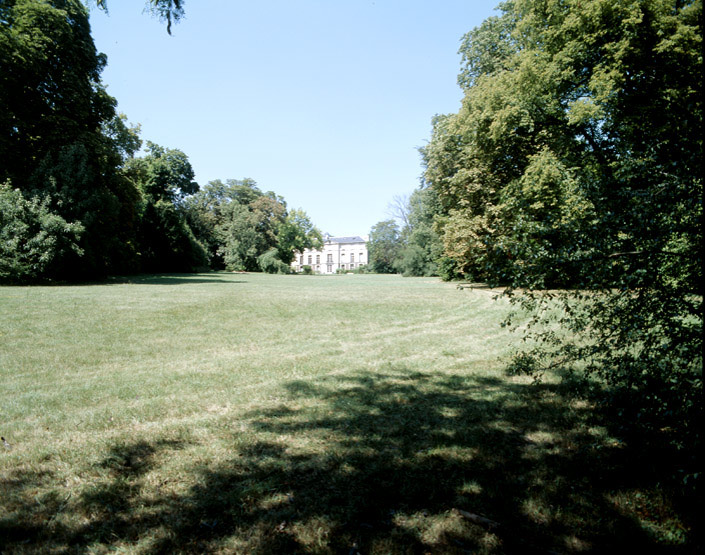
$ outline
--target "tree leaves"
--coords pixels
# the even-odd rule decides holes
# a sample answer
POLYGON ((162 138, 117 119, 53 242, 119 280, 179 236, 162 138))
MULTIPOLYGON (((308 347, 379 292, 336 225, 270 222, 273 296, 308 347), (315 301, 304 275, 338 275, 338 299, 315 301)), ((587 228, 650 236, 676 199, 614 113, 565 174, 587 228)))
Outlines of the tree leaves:
POLYGON ((461 50, 464 64, 459 80, 467 93, 459 113, 435 119, 432 139, 424 150, 425 181, 439 196, 441 211, 437 217, 445 249, 457 272, 515 288, 514 302, 531 310, 533 318, 528 342, 539 346, 517 364, 538 373, 534 362, 578 366, 601 377, 614 388, 644 392, 641 422, 659 414, 680 429, 702 410, 702 336, 702 37, 702 2, 582 0, 518 0, 501 4, 502 14, 467 34, 461 50), (555 287, 570 288, 556 295, 541 291, 555 287))

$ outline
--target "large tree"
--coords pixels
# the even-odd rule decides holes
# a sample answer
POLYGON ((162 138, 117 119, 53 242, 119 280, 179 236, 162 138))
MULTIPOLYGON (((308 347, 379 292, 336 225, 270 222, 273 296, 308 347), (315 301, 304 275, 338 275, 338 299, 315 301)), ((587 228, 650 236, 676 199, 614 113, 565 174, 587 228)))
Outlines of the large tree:
POLYGON ((396 273, 396 265, 402 245, 399 227, 394 220, 386 220, 377 223, 371 229, 368 244, 369 264, 371 271, 379 273, 396 273))
POLYGON ((137 197, 133 188, 118 172, 123 152, 107 130, 115 116, 115 100, 106 93, 100 82, 100 74, 106 62, 105 57, 96 51, 90 32, 87 10, 79 0, 4 0, 0 5, 0 146, 0 182, 10 181, 12 187, 21 190, 26 198, 49 199, 43 208, 71 222, 80 222, 85 230, 80 239, 80 249, 64 251, 63 262, 56 258, 50 277, 89 277, 129 268, 135 259, 134 242, 130 227, 121 223, 134 217, 137 197))
POLYGON ((443 246, 439 235, 436 230, 437 196, 434 190, 430 188, 421 188, 414 191, 404 202, 404 206, 402 210, 399 197, 395 199, 398 214, 404 215, 405 224, 400 232, 403 244, 394 266, 399 269, 404 276, 427 276, 438 275, 443 265, 443 246))
POLYGON ((287 265, 290 265, 297 253, 301 253, 306 249, 320 249, 324 246, 321 232, 313 223, 307 214, 302 209, 292 209, 288 211, 284 220, 279 226, 277 233, 277 251, 279 259, 287 265))
POLYGON ((141 193, 141 209, 138 229, 139 261, 142 270, 152 272, 181 271, 191 271, 208 266, 208 256, 205 248, 196 238, 189 226, 183 205, 187 197, 198 192, 199 186, 194 180, 194 171, 186 155, 181 150, 166 148, 148 141, 146 155, 140 158, 129 158, 124 165, 123 173, 141 193))
POLYGON ((583 369, 603 377, 621 397, 636 397, 635 421, 656 423, 654 429, 679 429, 688 446, 700 442, 694 416, 702 411, 702 2, 698 0, 517 0, 500 5, 502 12, 468 34, 461 50, 464 64, 459 81, 466 93, 459 113, 436 118, 432 140, 424 150, 426 182, 437 192, 442 208, 439 216, 447 256, 454 261, 456 272, 511 286, 516 298, 545 324, 540 349, 519 359, 519 366, 537 372, 540 362, 567 367, 580 360, 583 369), (567 293, 534 293, 555 287, 570 288, 567 293))

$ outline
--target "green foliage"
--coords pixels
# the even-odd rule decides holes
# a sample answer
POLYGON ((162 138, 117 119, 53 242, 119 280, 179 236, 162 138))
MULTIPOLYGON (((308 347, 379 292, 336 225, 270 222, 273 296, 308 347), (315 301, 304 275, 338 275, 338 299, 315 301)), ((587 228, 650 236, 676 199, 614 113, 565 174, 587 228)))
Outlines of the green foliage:
MULTIPOLYGON (((459 274, 509 286, 517 303, 535 314, 528 338, 539 346, 529 354, 532 364, 576 366, 608 383, 614 403, 634 406, 634 422, 652 430, 665 426, 679 430, 674 444, 697 446, 701 438, 692 423, 702 414, 702 72, 702 3, 698 0, 678 3, 662 0, 615 2, 611 0, 518 0, 501 4, 502 14, 468 34, 461 49, 464 65, 459 80, 466 93, 459 113, 435 118, 432 139, 422 151, 426 168, 424 180, 438 195, 439 207, 435 225, 442 237, 446 260, 442 274, 459 274), (568 291, 558 294, 545 290, 559 287, 568 291)), ((519 366, 538 371, 521 358, 519 366)))
POLYGON ((297 252, 301 253, 306 249, 320 249, 324 246, 321 232, 313 224, 310 219, 304 211, 299 209, 292 209, 287 214, 284 220, 279 226, 277 233, 277 248, 280 260, 290 266, 297 252))
POLYGON ((378 273, 396 273, 396 269, 395 265, 402 245, 399 228, 393 220, 387 220, 376 223, 371 229, 368 244, 369 265, 372 271, 378 273))
MULTIPOLYGON (((146 0, 146 8, 151 14, 167 24, 167 32, 171 35, 171 28, 173 23, 177 23, 184 17, 185 13, 182 0, 146 0)), ((107 12, 108 10, 108 4, 107 0, 95 0, 96 5, 107 12)))
POLYGON ((212 267, 216 269, 226 268, 222 253, 223 239, 218 227, 223 225, 227 206, 232 202, 247 206, 262 194, 255 181, 248 178, 241 180, 228 179, 224 184, 220 179, 211 181, 201 188, 194 194, 185 198, 181 206, 189 225, 198 239, 207 249, 212 267))
POLYGON ((39 197, 25 198, 19 189, 12 189, 9 183, 0 184, 0 283, 15 282, 19 283, 43 280, 48 276, 60 276, 66 272, 65 265, 76 255, 83 254, 77 242, 85 228, 78 222, 69 223, 57 214, 51 211, 49 198, 40 199, 39 197))
POLYGON ((137 159, 130 159, 125 163, 124 172, 131 177, 138 186, 147 200, 151 202, 163 201, 180 204, 186 196, 196 193, 200 188, 194 180, 194 171, 186 155, 178 149, 168 149, 147 140, 147 155, 137 159))
POLYGON ((286 208, 282 200, 270 192, 263 194, 256 188, 252 190, 258 193, 250 203, 246 205, 236 201, 231 201, 221 206, 221 219, 215 228, 220 241, 219 253, 223 258, 227 269, 236 270, 256 271, 259 269, 258 258, 269 250, 277 247, 277 231, 285 220, 286 208))
POLYGON ((384 273, 401 272, 405 277, 437 275, 439 259, 443 252, 441 240, 435 229, 437 206, 437 196, 434 190, 426 188, 416 189, 409 197, 395 197, 394 203, 390 206, 395 217, 402 225, 401 231, 394 220, 379 222, 372 230, 368 247, 370 254, 370 266, 373 272, 384 273))
POLYGON ((408 220, 407 225, 402 231, 404 245, 395 264, 398 270, 405 276, 428 276, 437 275, 439 260, 443 253, 443 247, 440 237, 436 231, 436 214, 438 210, 437 196, 434 190, 426 188, 414 191, 409 199, 408 206, 408 220))
POLYGON ((115 115, 113 118, 103 124, 103 133, 106 137, 110 138, 123 159, 133 158, 135 154, 139 151, 142 145, 142 141, 139 137, 141 125, 133 125, 128 127, 126 114, 121 113, 115 115))
POLYGON ((257 262, 260 269, 264 272, 272 274, 286 274, 290 273, 290 265, 282 261, 279 257, 279 251, 277 248, 273 248, 258 257, 257 262))
POLYGON ((143 207, 140 215, 138 244, 141 269, 148 272, 186 272, 209 266, 209 257, 206 249, 196 237, 189 226, 183 206, 187 196, 198 192, 200 186, 193 181, 194 173, 187 156, 179 149, 168 149, 147 141, 147 155, 140 158, 130 158, 124 162, 123 173, 134 185, 140 191, 143 207))
POLYGON ((285 200, 271 191, 262 192, 254 180, 246 178, 242 180, 211 181, 201 190, 185 199, 181 205, 192 228, 199 239, 208 249, 214 266, 233 270, 262 271, 277 273, 287 272, 295 253, 308 248, 316 248, 322 246, 322 236, 303 210, 295 209, 287 211, 285 200), (272 248, 277 252, 275 257, 272 248))
POLYGON ((91 36, 86 8, 77 0, 8 0, 0 4, 0 162, 0 181, 9 180, 28 197, 50 198, 50 210, 68 222, 80 222, 85 230, 80 239, 81 256, 76 256, 64 277, 78 279, 101 277, 112 271, 125 271, 133 266, 136 255, 134 222, 138 208, 138 198, 130 182, 119 176, 118 167, 134 146, 134 136, 131 140, 115 118, 115 100, 106 93, 100 82, 100 75, 106 62, 105 57, 97 53, 91 36))
MULTIPOLYGON (((86 9, 78 0, 6 0, 0 8, 0 96, 3 108, 0 114, 0 179, 12 178, 13 183, 27 187, 38 164, 62 146, 81 144, 92 153, 101 146, 100 125, 114 117, 115 100, 108 96, 99 84, 100 74, 106 62, 105 57, 97 53, 91 36, 86 9)), ((37 187, 44 187, 43 176, 37 176, 37 187)))
POLYGON ((159 199, 156 203, 148 202, 142 215, 139 241, 140 249, 140 259, 142 270, 146 272, 191 272, 208 267, 208 257, 204 248, 193 234, 180 211, 174 204, 159 199))

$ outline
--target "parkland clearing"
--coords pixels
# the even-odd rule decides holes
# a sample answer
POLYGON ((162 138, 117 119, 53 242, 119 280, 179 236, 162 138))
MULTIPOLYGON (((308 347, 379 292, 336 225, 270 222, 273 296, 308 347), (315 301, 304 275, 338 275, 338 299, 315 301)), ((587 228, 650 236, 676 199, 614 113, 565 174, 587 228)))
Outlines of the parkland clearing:
POLYGON ((0 430, 8 445, 0 447, 0 551, 10 553, 471 553, 690 552, 696 537, 693 511, 661 486, 660 454, 645 441, 629 442, 586 396, 572 395, 583 385, 548 375, 538 385, 529 377, 507 375, 505 363, 522 336, 499 326, 511 307, 496 289, 458 287, 436 279, 378 275, 314 276, 213 272, 198 274, 141 276, 96 285, 0 288, 0 367, 3 398, 0 430))
POLYGON ((0 554, 215 553, 232 554, 688 554, 702 552, 703 306, 703 109, 702 0, 526 0, 466 2, 185 2, 181 0, 0 0, 0 554), (447 44, 459 73, 440 75, 447 44), (136 6, 164 23, 147 29, 136 6), (444 81, 462 101, 447 108, 444 81), (386 203, 388 219, 370 225, 386 203))

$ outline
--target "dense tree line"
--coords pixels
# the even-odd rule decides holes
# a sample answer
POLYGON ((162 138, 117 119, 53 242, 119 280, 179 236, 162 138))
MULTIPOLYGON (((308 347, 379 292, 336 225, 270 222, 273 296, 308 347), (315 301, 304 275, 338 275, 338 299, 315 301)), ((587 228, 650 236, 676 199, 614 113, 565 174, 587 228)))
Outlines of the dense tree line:
MULTIPOLYGON (((273 193, 262 193, 253 181, 210 183, 201 192, 188 157, 181 151, 147 142, 143 152, 138 126, 130 126, 125 116, 116 112, 117 101, 107 93, 99 80, 107 59, 96 51, 90 32, 87 9, 79 0, 4 0, 0 6, 0 282, 98 279, 114 273, 189 271, 211 267, 285 272, 295 251, 318 243, 320 234, 301 210, 287 210, 284 200, 273 193)), ((181 10, 181 2, 154 2, 157 7, 181 10)))
POLYGON ((438 197, 432 188, 416 189, 409 197, 396 197, 391 205, 392 218, 375 224, 371 230, 368 246, 371 271, 379 273, 400 273, 405 276, 426 276, 445 275, 445 261, 441 239, 435 227, 435 220, 438 209, 438 197))
POLYGON ((516 0, 501 4, 501 13, 467 34, 462 45, 463 66, 458 80, 466 94, 459 113, 436 117, 430 142, 422 150, 425 165, 424 184, 437 198, 434 228, 442 240, 444 274, 506 286, 514 301, 533 315, 529 343, 538 347, 518 354, 514 369, 540 375, 547 367, 575 370, 600 378, 608 388, 606 397, 624 426, 651 430, 681 449, 684 480, 699 475, 692 455, 701 442, 702 390, 702 265, 703 261, 702 210, 702 3, 697 0, 516 0))

